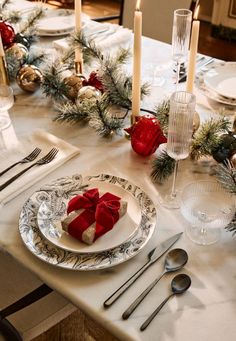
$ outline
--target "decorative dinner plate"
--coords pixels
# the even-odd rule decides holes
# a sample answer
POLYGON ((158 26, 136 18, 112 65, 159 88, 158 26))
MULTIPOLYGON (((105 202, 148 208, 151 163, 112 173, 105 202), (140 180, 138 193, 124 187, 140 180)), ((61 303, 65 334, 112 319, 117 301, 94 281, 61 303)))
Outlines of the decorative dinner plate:
MULTIPOLYGON (((67 205, 69 200, 64 197, 51 197, 50 200, 44 201, 39 207, 37 219, 39 229, 45 238, 49 240, 50 242, 63 249, 74 252, 87 253, 97 253, 115 248, 129 240, 140 226, 141 216, 140 207, 137 198, 121 187, 102 181, 89 180, 86 189, 97 188, 99 189, 99 193, 102 194, 109 192, 120 197, 120 198, 128 203, 127 212, 115 225, 112 230, 111 230, 101 237, 96 240, 92 245, 88 245, 74 238, 64 231, 61 226, 61 222, 66 216, 67 205)), ((87 184, 86 177, 83 183, 87 184)), ((81 194, 80 190, 77 194, 81 194)))
MULTIPOLYGON (((224 104, 230 106, 236 106, 236 99, 225 97, 221 95, 207 86, 206 85, 204 81, 204 74, 206 74, 202 71, 196 75, 196 85, 202 94, 209 98, 210 99, 219 103, 224 104)), ((211 66, 211 69, 215 69, 213 68, 217 65, 213 64, 215 65, 211 66)))
POLYGON ((36 256, 42 260, 50 264, 67 269, 88 271, 89 270, 98 270, 114 266, 128 260, 138 254, 148 242, 154 231, 156 224, 156 210, 152 201, 142 189, 125 179, 115 176, 104 174, 86 177, 84 181, 81 175, 76 174, 75 176, 61 178, 43 187, 32 195, 25 203, 22 209, 19 220, 19 228, 22 239, 28 249, 36 256), (43 202, 48 202, 55 203, 55 211, 57 211, 59 202, 58 198, 69 199, 75 195, 84 188, 84 185, 92 181, 103 182, 110 185, 111 184, 120 188, 127 192, 137 200, 141 216, 140 223, 134 234, 129 240, 118 246, 112 249, 98 253, 77 253, 61 249, 47 240, 40 231, 37 222, 38 209, 43 202))
POLYGON ((232 62, 228 62, 223 65, 210 69, 204 76, 204 81, 207 87, 208 87, 214 91, 222 96, 229 98, 236 99, 236 63, 232 62))

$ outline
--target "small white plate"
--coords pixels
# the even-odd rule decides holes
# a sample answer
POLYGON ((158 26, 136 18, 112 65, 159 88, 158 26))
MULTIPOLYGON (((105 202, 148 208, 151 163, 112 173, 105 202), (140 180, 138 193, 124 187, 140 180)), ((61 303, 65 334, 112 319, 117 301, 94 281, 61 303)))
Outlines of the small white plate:
POLYGON ((229 98, 236 99, 236 63, 232 62, 229 62, 222 66, 219 66, 208 71, 204 76, 204 81, 206 85, 207 86, 222 96, 229 98))
POLYGON ((66 211, 69 199, 63 198, 58 198, 57 206, 54 201, 47 201, 42 203, 39 208, 37 216, 38 225, 39 229, 45 238, 55 245, 65 250, 80 253, 96 253, 106 251, 114 248, 129 240, 134 235, 140 223, 141 217, 141 211, 137 200, 130 194, 122 188, 115 185, 102 182, 94 181, 85 189, 98 188, 100 193, 109 192, 120 197, 124 200, 128 202, 127 213, 114 225, 113 229, 96 240, 92 245, 88 245, 74 238, 64 231, 61 226, 61 222, 66 216, 66 211))

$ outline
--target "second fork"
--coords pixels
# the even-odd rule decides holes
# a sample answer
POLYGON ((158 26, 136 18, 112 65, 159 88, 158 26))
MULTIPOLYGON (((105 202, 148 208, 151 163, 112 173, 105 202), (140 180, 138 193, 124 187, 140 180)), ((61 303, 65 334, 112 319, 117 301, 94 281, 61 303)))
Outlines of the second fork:
POLYGON ((50 163, 55 157, 57 154, 59 150, 56 148, 52 148, 47 155, 40 159, 36 162, 31 165, 20 172, 18 173, 14 176, 8 180, 3 184, 0 187, 0 192, 13 182, 17 179, 22 175, 33 167, 37 165, 42 165, 50 163))

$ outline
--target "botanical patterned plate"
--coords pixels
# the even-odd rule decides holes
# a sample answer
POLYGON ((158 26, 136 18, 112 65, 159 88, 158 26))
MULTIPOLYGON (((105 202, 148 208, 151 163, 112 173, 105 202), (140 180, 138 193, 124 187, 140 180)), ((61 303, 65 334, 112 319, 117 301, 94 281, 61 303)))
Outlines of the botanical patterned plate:
POLYGON ((75 176, 61 178, 48 185, 43 186, 40 190, 36 192, 27 200, 22 209, 19 221, 19 228, 22 239, 28 249, 36 256, 42 260, 50 264, 69 269, 86 271, 91 270, 98 270, 114 266, 128 260, 138 254, 147 243, 153 234, 156 224, 156 210, 152 202, 145 192, 138 187, 127 180, 112 175, 102 174, 95 176, 90 176, 83 180, 81 175, 76 174, 75 176), (67 251, 60 248, 49 242, 41 233, 38 227, 37 220, 38 209, 42 202, 47 202, 55 203, 55 211, 57 211, 60 197, 68 199, 74 196, 84 188, 84 184, 92 181, 99 181, 118 186, 131 194, 137 201, 140 207, 141 217, 140 225, 131 239, 115 248, 110 250, 98 253, 76 253, 71 251, 67 251))
MULTIPOLYGON (((102 181, 90 180, 86 189, 97 188, 99 189, 99 193, 102 194, 109 192, 120 197, 124 201, 128 203, 126 214, 116 223, 112 230, 111 230, 101 237, 96 240, 92 245, 88 245, 79 241, 62 230, 61 222, 66 216, 66 210, 68 202, 68 199, 64 197, 50 198, 53 200, 45 201, 40 205, 37 216, 37 220, 39 229, 45 238, 49 240, 50 242, 63 249, 69 251, 83 253, 96 253, 112 249, 120 245, 129 240, 140 226, 141 216, 140 206, 137 198, 121 187, 113 184, 102 181), (56 199, 57 201, 55 206, 56 199)), ((86 178, 85 178, 83 183, 87 183, 86 178)))

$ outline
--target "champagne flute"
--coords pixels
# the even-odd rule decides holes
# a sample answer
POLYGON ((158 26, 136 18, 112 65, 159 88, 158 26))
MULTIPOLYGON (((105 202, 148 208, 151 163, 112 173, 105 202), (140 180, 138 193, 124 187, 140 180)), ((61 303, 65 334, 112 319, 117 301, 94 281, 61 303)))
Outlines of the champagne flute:
POLYGON ((173 29, 172 34, 172 58, 176 65, 176 88, 177 88, 179 81, 180 68, 181 64, 186 62, 188 52, 190 36, 192 19, 192 11, 185 9, 178 9, 174 11, 173 29))
POLYGON ((176 181, 178 168, 178 164, 179 160, 187 158, 189 154, 189 149, 191 142, 193 130, 193 118, 194 116, 196 99, 194 94, 183 91, 173 93, 170 99, 170 104, 169 121, 168 128, 167 149, 167 153, 171 158, 175 159, 175 163, 174 174, 171 193, 164 198, 163 205, 168 208, 180 208, 180 201, 177 195, 176 188, 176 181))

